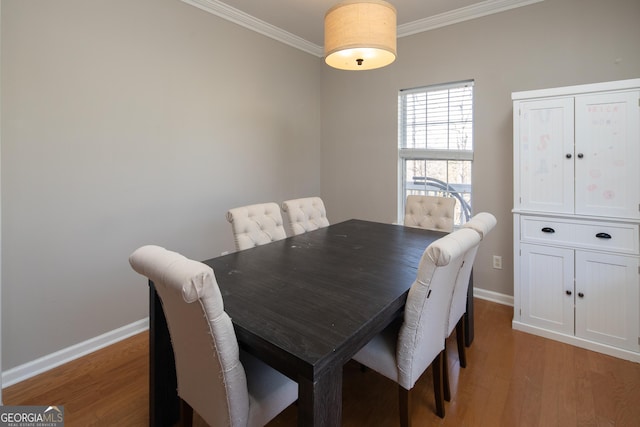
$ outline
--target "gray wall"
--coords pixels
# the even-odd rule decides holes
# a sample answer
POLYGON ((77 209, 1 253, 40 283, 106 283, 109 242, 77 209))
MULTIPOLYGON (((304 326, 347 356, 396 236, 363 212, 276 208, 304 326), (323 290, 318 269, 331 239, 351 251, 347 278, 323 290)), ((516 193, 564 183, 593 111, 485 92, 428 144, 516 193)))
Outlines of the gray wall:
POLYGON ((205 259, 235 247, 224 214, 232 206, 320 194, 320 59, 243 28, 177 0, 40 1, 8 0, 2 1, 2 309, 3 371, 147 317, 147 283, 128 266, 128 255, 141 244, 155 243, 197 259, 205 259))
POLYGON ((347 73, 324 67, 322 73, 323 100, 322 193, 335 221, 353 217, 389 222, 396 221, 397 188, 397 96, 400 89, 471 79, 475 79, 475 153, 473 169, 473 206, 475 212, 490 211, 498 218, 498 225, 479 250, 474 270, 475 286, 503 294, 513 295, 513 237, 511 209, 513 200, 512 169, 512 112, 511 93, 516 91, 640 77, 640 0, 545 0, 545 2, 398 39, 398 60, 387 68, 360 73, 347 73), (492 254, 503 255, 503 270, 492 270, 492 254))

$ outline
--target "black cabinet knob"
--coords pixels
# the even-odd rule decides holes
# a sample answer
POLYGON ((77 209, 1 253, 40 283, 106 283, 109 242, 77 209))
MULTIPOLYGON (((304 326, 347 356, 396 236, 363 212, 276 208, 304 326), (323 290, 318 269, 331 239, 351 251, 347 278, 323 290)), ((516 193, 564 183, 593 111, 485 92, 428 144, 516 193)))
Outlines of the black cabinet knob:
POLYGON ((583 153, 578 153, 577 157, 581 159, 584 157, 583 153))
POLYGON ((571 159, 572 158, 572 154, 571 153, 567 153, 566 156, 567 159, 571 159))
POLYGON ((581 299, 582 298, 584 297, 584 293, 580 292, 579 291, 578 295, 581 299))
POLYGON ((570 290, 566 290, 566 295, 570 295, 568 296, 572 295, 572 291, 570 290))

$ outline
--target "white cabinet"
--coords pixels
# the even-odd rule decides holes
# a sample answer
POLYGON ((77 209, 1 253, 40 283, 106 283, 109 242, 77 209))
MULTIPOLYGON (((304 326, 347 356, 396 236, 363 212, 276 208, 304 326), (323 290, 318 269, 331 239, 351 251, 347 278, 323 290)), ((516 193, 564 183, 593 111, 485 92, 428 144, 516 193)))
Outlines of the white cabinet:
POLYGON ((640 98, 640 90, 635 89, 608 93, 570 96, 548 99, 518 100, 514 101, 514 126, 517 159, 514 166, 518 168, 515 185, 516 196, 515 209, 539 211, 640 219, 640 175, 638 171, 640 118, 638 102, 640 98))
POLYGON ((514 287, 514 328, 635 361, 640 361, 640 79, 514 93, 514 287))
POLYGON ((640 333, 637 316, 639 298, 638 271, 640 264, 638 257, 626 256, 578 250, 568 248, 525 243, 520 243, 520 272, 519 281, 521 290, 519 319, 522 323, 558 333, 594 341, 636 352, 640 351, 638 339, 640 333))

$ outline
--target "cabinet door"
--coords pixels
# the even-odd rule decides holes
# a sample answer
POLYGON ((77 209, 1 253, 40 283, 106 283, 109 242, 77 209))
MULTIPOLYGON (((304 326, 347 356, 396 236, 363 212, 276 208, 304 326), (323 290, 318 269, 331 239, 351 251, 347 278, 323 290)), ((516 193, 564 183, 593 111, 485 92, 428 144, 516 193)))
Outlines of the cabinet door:
POLYGON ((640 263, 638 258, 576 251, 576 336, 617 347, 639 352, 638 338, 640 334, 639 327, 639 293, 640 279, 639 273, 640 263))
POLYGON ((575 130, 575 163, 576 183, 575 194, 575 213, 582 214, 629 218, 640 218, 640 105, 640 90, 577 96, 575 104, 576 125, 575 130))
POLYGON ((573 187, 574 171, 574 159, 573 98, 564 98, 522 102, 518 112, 519 116, 516 142, 519 146, 519 164, 514 165, 519 168, 519 198, 516 202, 520 209, 551 212, 573 213, 574 205, 573 187))
POLYGON ((574 286, 573 280, 574 274, 574 251, 570 249, 528 244, 522 244, 520 253, 521 271, 520 281, 521 287, 521 317, 523 322, 545 329, 552 330, 570 335, 574 335, 574 298, 573 294, 574 286))

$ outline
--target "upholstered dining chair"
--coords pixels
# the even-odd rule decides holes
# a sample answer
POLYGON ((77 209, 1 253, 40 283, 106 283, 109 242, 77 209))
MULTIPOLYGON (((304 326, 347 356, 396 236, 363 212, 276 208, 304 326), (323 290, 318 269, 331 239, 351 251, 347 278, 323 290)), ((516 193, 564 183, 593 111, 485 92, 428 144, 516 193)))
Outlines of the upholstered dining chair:
POLYGON ((182 400, 183 422, 190 426, 194 410, 211 426, 262 426, 298 399, 298 388, 296 383, 264 363, 239 349, 231 319, 224 310, 223 300, 213 271, 210 267, 158 246, 142 246, 130 255, 129 261, 134 270, 152 281, 160 298, 167 322, 175 358, 178 389, 178 394, 182 400))
POLYGON ((326 227, 330 225, 324 204, 320 197, 309 197, 289 200, 282 202, 282 209, 287 215, 290 228, 293 235, 298 235, 324 227, 326 227))
MULTIPOLYGON (((464 339, 465 334, 464 321, 464 316, 466 312, 469 285, 473 266, 480 242, 466 252, 464 259, 463 265, 459 274, 454 288, 449 316, 447 323, 446 334, 445 339, 452 334, 454 329, 456 330, 456 340, 460 367, 465 368, 467 364, 466 353, 464 339)), ((481 240, 494 228, 497 222, 495 217, 491 214, 486 212, 480 212, 461 227, 471 229, 477 232, 481 240)), ((444 399, 449 400, 450 398, 449 373, 446 364, 443 371, 444 399)))
POLYGON ((286 232, 284 228, 282 216, 279 206, 273 202, 256 204, 230 209, 225 216, 231 225, 235 244, 238 251, 269 243, 286 238, 286 232))
POLYGON ((448 318, 453 289, 458 275, 463 265, 463 260, 466 252, 480 241, 479 235, 471 229, 460 229, 439 239, 428 246, 424 252, 418 266, 417 276, 409 291, 402 321, 396 322, 377 335, 352 358, 365 366, 396 382, 399 386, 399 398, 401 427, 411 426, 411 397, 410 392, 419 378, 431 364, 432 367, 437 416, 444 417, 445 412, 443 396, 442 370, 445 328, 448 318))
POLYGON ((404 225, 432 230, 449 232, 453 231, 454 225, 454 212, 456 200, 452 197, 445 197, 421 195, 408 195, 405 206, 404 225))

